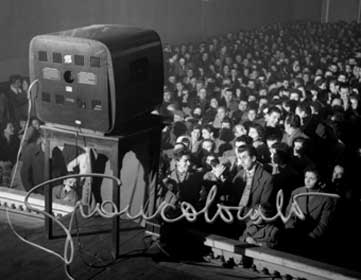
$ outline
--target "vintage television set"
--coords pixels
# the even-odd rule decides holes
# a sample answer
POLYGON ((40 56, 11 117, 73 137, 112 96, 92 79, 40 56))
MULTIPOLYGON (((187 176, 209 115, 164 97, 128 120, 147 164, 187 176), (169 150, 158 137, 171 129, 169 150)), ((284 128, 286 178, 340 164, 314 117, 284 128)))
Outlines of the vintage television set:
POLYGON ((84 27, 43 35, 35 36, 31 41, 29 51, 30 81, 39 80, 38 86, 33 97, 37 116, 46 123, 71 128, 79 127, 109 135, 116 134, 126 127, 131 121, 149 113, 162 102, 163 82, 163 62, 161 40, 155 31, 140 28, 118 25, 92 25, 84 27))

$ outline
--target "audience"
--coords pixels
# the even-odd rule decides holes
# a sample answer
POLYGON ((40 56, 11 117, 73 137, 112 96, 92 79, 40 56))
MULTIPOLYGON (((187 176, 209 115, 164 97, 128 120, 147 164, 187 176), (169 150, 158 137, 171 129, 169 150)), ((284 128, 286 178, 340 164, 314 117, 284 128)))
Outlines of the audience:
MULTIPOLYGON (((297 251, 298 246, 291 236, 301 237, 305 250, 328 239, 334 216, 345 215, 352 209, 360 209, 360 182, 358 173, 361 167, 361 121, 359 95, 361 88, 361 30, 359 24, 342 22, 329 24, 306 22, 296 22, 288 25, 279 24, 269 25, 253 30, 231 33, 187 46, 165 46, 165 75, 164 102, 159 112, 166 116, 175 116, 176 122, 170 123, 164 131, 162 158, 162 166, 170 166, 167 157, 163 156, 173 149, 174 143, 171 136, 176 124, 182 135, 188 135, 192 143, 190 150, 192 169, 204 174, 203 181, 192 192, 196 201, 205 196, 213 184, 219 193, 216 203, 243 206, 242 214, 252 209, 273 216, 276 192, 282 189, 284 196, 283 211, 287 214, 287 206, 297 194, 304 192, 332 193, 340 195, 339 200, 320 196, 300 197, 301 209, 306 216, 304 221, 291 221, 285 225, 269 224, 248 219, 232 228, 244 242, 271 247, 282 246, 284 240, 293 240, 289 245, 297 251), (246 180, 252 169, 257 180, 246 180), (182 120, 176 117, 178 109, 184 114, 182 120), (337 205, 354 205, 358 200, 358 207, 341 207, 337 205), (261 241, 258 234, 265 238, 261 241)), ((226 232, 230 228, 216 222, 218 233, 222 227, 226 232)), ((169 174, 170 170, 161 174, 169 174)))
MULTIPOLYGON (((341 207, 344 215, 360 207, 361 135, 361 108, 360 103, 361 81, 361 29, 359 24, 342 22, 327 24, 311 22, 297 22, 290 24, 266 25, 253 30, 243 30, 188 45, 175 46, 164 45, 165 80, 163 102, 158 111, 169 120, 162 132, 162 147, 160 180, 162 187, 162 198, 174 203, 176 212, 180 201, 192 202, 196 208, 200 208, 213 183, 218 188, 217 203, 228 205, 242 206, 242 215, 250 210, 272 216, 276 209, 276 192, 281 189, 284 194, 284 208, 289 205, 297 194, 311 192, 339 194, 341 202, 322 196, 305 196, 299 197, 301 211, 305 214, 305 221, 291 219, 285 226, 248 219, 232 228, 239 232, 237 237, 246 242, 263 246, 276 247, 281 244, 283 236, 290 247, 300 248, 296 245, 305 244, 304 249, 319 243, 328 233, 331 223, 341 207), (292 237, 297 236, 302 242, 295 242, 292 237)), ((12 75, 8 89, 0 93, 0 124, 2 128, 0 152, 0 177, 3 185, 8 183, 7 174, 14 164, 19 146, 19 137, 23 132, 27 109, 26 91, 29 81, 17 75, 12 75)), ((29 189, 36 183, 29 176, 39 165, 33 165, 34 158, 42 154, 41 141, 28 139, 23 150, 24 168, 22 176, 25 189, 29 189)), ((32 130, 37 131, 40 123, 35 119, 32 123, 32 130)), ((223 224, 215 223, 221 229, 223 224)))

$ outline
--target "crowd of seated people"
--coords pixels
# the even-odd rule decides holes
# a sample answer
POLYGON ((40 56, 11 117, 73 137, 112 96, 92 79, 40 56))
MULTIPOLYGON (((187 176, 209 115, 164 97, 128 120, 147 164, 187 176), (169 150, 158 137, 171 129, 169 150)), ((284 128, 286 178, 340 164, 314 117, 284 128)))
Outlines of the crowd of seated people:
MULTIPOLYGON (((179 206, 182 201, 192 203, 197 210, 202 208, 212 187, 217 186, 217 193, 209 212, 216 213, 216 204, 240 207, 239 216, 245 215, 250 211, 268 216, 276 214, 276 195, 280 189, 283 193, 282 211, 287 215, 295 200, 304 216, 303 220, 293 216, 286 222, 262 220, 256 215, 227 225, 218 219, 211 225, 200 219, 199 224, 202 228, 237 238, 247 243, 271 247, 291 249, 297 252, 325 244, 337 235, 334 247, 347 248, 343 243, 352 242, 353 246, 360 243, 357 222, 360 204, 361 135, 360 101, 361 81, 361 29, 359 24, 342 22, 329 24, 298 22, 290 24, 277 24, 264 26, 254 30, 231 33, 198 43, 164 47, 165 84, 163 102, 158 112, 169 120, 162 132, 162 149, 160 169, 160 198, 175 205, 169 216, 179 214, 179 206), (321 195, 325 193, 337 194, 339 197, 321 195)), ((27 95, 28 79, 15 75, 10 78, 10 86, 0 93, 0 185, 9 185, 26 119, 28 107, 27 95)), ((42 140, 39 131, 39 121, 35 118, 32 122, 33 132, 29 133, 22 156, 26 163, 22 169, 21 180, 26 190, 35 185, 42 170, 41 164, 34 164, 42 155, 42 140)))
MULTIPOLYGON (((19 75, 11 75, 8 83, 4 83, 0 89, 0 124, 1 128, 0 137, 0 187, 9 187, 27 191, 44 181, 44 139, 40 129, 41 121, 36 117, 34 108, 31 108, 29 126, 24 137, 26 123, 28 119, 28 114, 29 104, 27 94, 29 83, 28 79, 19 75), (22 138, 24 146, 20 147, 22 138), (17 154, 21 148, 21 155, 17 154)), ((54 187, 54 199, 74 204, 79 195, 75 190, 79 191, 73 179, 69 179, 54 187)), ((59 149, 55 149, 52 153, 52 163, 51 168, 53 178, 67 174, 65 163, 62 162, 63 156, 59 149)), ((43 194, 43 187, 33 192, 43 194)), ((71 150, 68 154, 73 154, 71 150)))
POLYGON ((240 239, 244 242, 263 246, 283 248, 307 254, 308 248, 312 251, 336 240, 333 246, 347 248, 343 243, 353 242, 353 247, 360 242, 357 232, 357 221, 349 222, 350 217, 357 216, 359 221, 360 197, 361 141, 360 95, 361 87, 361 30, 359 24, 342 22, 329 24, 306 22, 297 22, 290 24, 277 24, 264 26, 254 30, 231 33, 195 44, 169 45, 164 46, 165 79, 164 100, 158 111, 169 120, 162 132, 162 148, 160 172, 160 186, 162 198, 174 204, 173 214, 178 212, 182 201, 193 202, 196 209, 202 209, 212 186, 218 186, 213 208, 218 204, 242 207, 241 216, 250 210, 270 216, 277 214, 276 195, 280 189, 283 193, 283 204, 282 211, 286 215, 296 200, 304 219, 293 217, 286 222, 250 218, 228 225, 217 220, 210 226, 199 220, 200 227, 240 239))
MULTIPOLYGON (((11 175, 13 171, 17 158, 21 139, 23 136, 28 115, 28 103, 27 92, 29 84, 28 78, 17 75, 11 75, 8 83, 4 83, 0 89, 0 125, 1 129, 0 134, 0 186, 10 186, 11 175)), ((34 116, 31 121, 31 130, 38 130, 40 126, 40 122, 34 116)), ((16 180, 14 183, 21 186, 21 180, 16 180)))

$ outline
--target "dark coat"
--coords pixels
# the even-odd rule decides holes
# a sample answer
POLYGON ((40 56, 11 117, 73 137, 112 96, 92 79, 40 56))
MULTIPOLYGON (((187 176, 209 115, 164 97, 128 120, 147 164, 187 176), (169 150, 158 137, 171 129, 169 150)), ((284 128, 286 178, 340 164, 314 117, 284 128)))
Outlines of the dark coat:
MULTIPOLYGON (((44 178, 44 153, 41 149, 40 144, 34 143, 29 143, 24 149, 22 155, 23 164, 21 168, 20 173, 23 185, 26 191, 30 190, 33 187, 38 184, 43 182, 44 178)), ((37 191, 41 193, 41 190, 37 191)))
MULTIPOLYGON (((252 183, 251 191, 249 200, 247 205, 243 211, 244 214, 246 214, 250 208, 254 208, 260 204, 270 204, 275 207, 275 189, 273 183, 273 179, 271 174, 265 170, 261 164, 257 163, 252 183)), ((229 189, 230 193, 230 204, 238 206, 242 196, 246 183, 244 179, 244 171, 242 168, 233 179, 229 189)))
POLYGON ((258 244, 259 245, 264 247, 273 248, 277 245, 280 232, 279 228, 274 224, 273 223, 269 223, 255 224, 251 221, 250 220, 247 224, 247 225, 245 230, 240 238, 241 243, 242 242, 246 242, 246 238, 248 237, 252 237, 258 244))
POLYGON ((16 162, 16 160, 19 148, 20 142, 20 141, 15 134, 10 137, 10 141, 6 141, 8 140, 2 135, 0 137, 0 161, 10 161, 13 166, 16 162))
POLYGON ((2 93, 0 93, 0 126, 2 129, 11 118, 10 115, 9 106, 9 102, 6 94, 2 93))
MULTIPOLYGON (((324 196, 303 196, 296 199, 296 200, 301 210, 305 215, 305 220, 301 220, 295 216, 290 220, 286 224, 286 228, 291 229, 295 229, 301 234, 307 235, 310 239, 318 239, 324 237, 332 223, 336 208, 336 199, 324 196)), ((290 202, 287 208, 287 213, 289 213, 293 197, 298 194, 310 192, 314 190, 309 190, 305 187, 296 188, 292 193, 290 202)), ((320 191, 314 191, 317 192, 322 192, 320 191)))
POLYGON ((196 172, 188 172, 183 181, 180 181, 177 175, 176 170, 173 170, 168 179, 173 182, 175 186, 173 193, 175 193, 181 203, 183 201, 190 203, 195 207, 199 204, 201 187, 203 179, 203 174, 196 172))
POLYGON ((16 94, 10 90, 7 94, 9 109, 10 116, 11 120, 15 122, 16 126, 18 122, 18 121, 27 119, 28 107, 28 101, 26 93, 23 92, 16 94))

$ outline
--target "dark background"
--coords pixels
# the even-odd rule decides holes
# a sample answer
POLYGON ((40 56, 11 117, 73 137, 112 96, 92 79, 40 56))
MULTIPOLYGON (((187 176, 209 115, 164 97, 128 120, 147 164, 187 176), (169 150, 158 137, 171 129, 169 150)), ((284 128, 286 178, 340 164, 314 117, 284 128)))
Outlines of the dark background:
POLYGON ((325 17, 327 2, 329 2, 328 17, 329 21, 346 20, 350 21, 356 20, 359 12, 359 0, 60 0, 1 0, 0 9, 0 32, 2 36, 0 47, 0 81, 5 81, 11 73, 17 73, 28 76, 28 46, 31 38, 38 34, 43 34, 93 24, 112 23, 134 25, 154 29, 160 34, 163 42, 177 43, 201 40, 209 36, 250 28, 269 23, 302 20, 322 21, 325 17))

